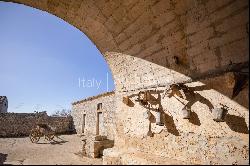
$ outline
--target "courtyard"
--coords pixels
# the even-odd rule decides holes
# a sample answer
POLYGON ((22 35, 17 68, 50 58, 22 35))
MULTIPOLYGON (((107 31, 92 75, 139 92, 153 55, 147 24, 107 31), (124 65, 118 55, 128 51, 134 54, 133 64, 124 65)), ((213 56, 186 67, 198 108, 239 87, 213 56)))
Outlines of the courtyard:
POLYGON ((102 159, 95 159, 89 158, 82 156, 80 151, 81 149, 81 138, 75 134, 71 135, 62 135, 54 139, 54 141, 49 142, 42 137, 37 144, 31 143, 29 137, 16 138, 0 138, 0 164, 9 165, 9 164, 14 165, 57 165, 55 164, 62 165, 98 165, 102 164, 102 159))
POLYGON ((0 138, 0 165, 50 164, 83 165, 87 164, 118 165, 174 165, 178 164, 203 165, 249 165, 249 0, 243 0, 78 0, 74 1, 62 0, 0 0, 0 62, 0 138), (43 133, 48 141, 43 138, 35 142, 43 133), (52 141, 54 134, 61 134, 52 141), (32 144, 28 135, 32 135, 32 144))

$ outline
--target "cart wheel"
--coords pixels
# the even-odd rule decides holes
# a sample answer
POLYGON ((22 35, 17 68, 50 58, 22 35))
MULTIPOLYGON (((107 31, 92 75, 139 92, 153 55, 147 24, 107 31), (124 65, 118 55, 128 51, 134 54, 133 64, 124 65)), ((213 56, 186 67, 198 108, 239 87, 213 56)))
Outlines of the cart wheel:
POLYGON ((47 134, 49 135, 45 135, 45 139, 49 141, 53 140, 54 136, 53 134, 47 134))
POLYGON ((34 133, 31 133, 29 136, 30 139, 32 143, 37 143, 39 140, 41 138, 34 133))

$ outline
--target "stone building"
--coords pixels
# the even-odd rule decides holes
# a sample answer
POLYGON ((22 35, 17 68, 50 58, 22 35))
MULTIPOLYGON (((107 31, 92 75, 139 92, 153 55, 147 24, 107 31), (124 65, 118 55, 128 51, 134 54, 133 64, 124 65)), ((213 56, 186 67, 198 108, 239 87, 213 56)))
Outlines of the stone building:
POLYGON ((0 96, 0 113, 6 113, 8 109, 8 101, 6 96, 0 96))
POLYGON ((92 157, 97 157, 101 156, 104 148, 112 147, 114 138, 114 115, 116 108, 114 94, 114 92, 108 92, 106 93, 92 97, 72 103, 72 112, 71 114, 73 118, 74 124, 77 134, 83 135, 85 139, 84 141, 85 147, 83 147, 86 151, 86 155, 92 157))
MULTIPOLYGON (((249 164, 249 59, 249 0, 243 0, 107 0, 86 0, 82 1, 54 0, 33 1, 29 0, 11 0, 11 1, 33 7, 50 13, 66 21, 87 35, 101 52, 108 64, 112 73, 115 84, 115 107, 112 117, 111 134, 114 139, 114 148, 103 149, 103 164, 175 164, 179 163, 198 164, 249 164), (223 120, 217 117, 217 113, 226 110, 223 120), (139 92, 142 96, 142 100, 138 98, 139 92)), ((98 100, 91 100, 90 105, 95 102, 92 110, 96 110, 98 100)))

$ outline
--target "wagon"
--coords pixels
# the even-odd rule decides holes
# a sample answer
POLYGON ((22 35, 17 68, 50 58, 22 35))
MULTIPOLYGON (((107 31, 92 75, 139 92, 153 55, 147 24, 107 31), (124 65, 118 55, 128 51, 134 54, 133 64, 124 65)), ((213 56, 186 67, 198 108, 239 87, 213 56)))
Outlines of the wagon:
POLYGON ((37 124, 36 127, 31 130, 29 137, 32 143, 36 143, 38 142, 40 138, 44 136, 46 140, 50 141, 53 140, 53 139, 55 135, 55 130, 50 126, 46 124, 37 124))

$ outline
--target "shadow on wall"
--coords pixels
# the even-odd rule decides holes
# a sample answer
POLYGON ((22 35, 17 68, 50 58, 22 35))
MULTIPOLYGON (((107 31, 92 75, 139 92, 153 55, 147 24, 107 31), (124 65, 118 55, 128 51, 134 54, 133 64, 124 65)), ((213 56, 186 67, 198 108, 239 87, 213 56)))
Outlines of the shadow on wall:
POLYGON ((197 114, 195 112, 191 111, 190 114, 190 119, 188 119, 190 123, 191 123, 195 125, 200 126, 201 124, 197 114))
MULTIPOLYGON (((178 101, 182 103, 186 109, 190 110, 190 115, 189 122, 195 125, 200 126, 201 124, 200 120, 197 114, 191 110, 192 105, 199 101, 201 103, 205 104, 209 109, 211 113, 213 108, 214 110, 214 107, 210 101, 209 100, 198 93, 194 92, 197 91, 209 90, 206 85, 199 86, 193 87, 188 87, 187 85, 181 84, 174 84, 170 86, 170 90, 171 92, 166 96, 171 97, 175 97, 178 101), (188 101, 188 102, 189 103, 185 104, 176 97, 177 96, 188 101)), ((140 100, 139 98, 141 91, 138 95, 138 100, 141 106, 145 108, 149 111, 161 112, 161 118, 163 121, 164 126, 166 127, 168 132, 176 136, 179 136, 180 134, 175 125, 173 117, 167 114, 164 110, 161 103, 161 94, 165 91, 161 90, 148 90, 149 94, 147 98, 148 99, 140 100), (157 94, 157 98, 154 97, 153 94, 157 94)), ((226 114, 224 121, 229 127, 232 131, 238 132, 241 133, 248 134, 249 132, 247 125, 244 118, 242 117, 237 116, 228 114, 226 114)), ((149 132, 152 137, 154 134, 151 130, 151 123, 156 123, 156 117, 151 113, 150 112, 149 121, 149 132)), ((132 102, 129 98, 137 95, 131 95, 126 100, 130 102, 125 103, 130 107, 135 105, 130 103, 132 102)), ((228 108, 223 108, 224 112, 228 112, 228 108)))
POLYGON ((4 163, 6 160, 8 155, 6 154, 0 153, 0 165, 4 165, 4 163))
POLYGON ((210 101, 204 97, 194 91, 200 91, 207 90, 211 89, 205 86, 207 85, 198 86, 194 87, 189 87, 183 84, 176 84, 178 85, 173 85, 171 88, 171 93, 167 96, 170 97, 174 97, 180 102, 181 102, 187 110, 190 110, 190 115, 189 122, 195 125, 200 126, 201 124, 197 114, 191 110, 192 105, 199 101, 199 102, 204 104, 208 106, 209 110, 211 111, 214 107, 210 101), (177 98, 173 95, 175 95, 179 97, 188 101, 187 105, 183 103, 177 98), (182 95, 181 90, 182 90, 185 97, 182 95))
POLYGON ((76 134, 77 133, 76 130, 74 122, 72 115, 70 115, 70 119, 69 128, 70 134, 76 134))
MULTIPOLYGON (((210 101, 204 97, 197 93, 194 92, 197 91, 209 90, 211 88, 207 88, 207 86, 205 85, 193 87, 189 87, 183 84, 179 84, 178 87, 173 88, 172 93, 170 93, 169 97, 171 97, 175 94, 181 98, 185 99, 184 98, 180 91, 181 90, 183 90, 184 93, 188 102, 184 107, 191 110, 191 106, 197 102, 198 101, 208 106, 209 109, 211 113, 211 111, 214 107, 210 101)), ((238 116, 227 114, 225 118, 225 121, 227 125, 228 125, 230 129, 236 132, 248 134, 249 133, 247 125, 244 118, 238 116)), ((194 123, 192 124, 196 125, 200 126, 201 124, 197 114, 196 113, 191 111, 190 113, 190 117, 189 122, 194 123)), ((228 109, 227 109, 223 112, 228 112, 228 109)))
MULTIPOLYGON (((117 86, 117 91, 122 91, 122 92, 135 90, 153 87, 162 87, 169 84, 171 82, 194 82, 199 81, 203 83, 208 87, 215 90, 221 94, 228 97, 244 107, 248 108, 248 96, 247 92, 248 84, 248 71, 244 72, 248 68, 248 62, 246 63, 233 64, 231 65, 213 69, 211 65, 211 70, 205 71, 201 73, 197 73, 189 69, 191 68, 184 68, 180 70, 172 66, 166 65, 162 65, 156 62, 164 62, 164 60, 157 57, 157 54, 153 56, 158 58, 154 60, 152 59, 136 57, 125 53, 111 52, 106 52, 105 55, 109 64, 110 64, 112 69, 119 65, 119 70, 114 69, 113 73, 117 86), (117 58, 117 63, 113 64, 112 65, 113 61, 109 63, 109 58, 117 58), (126 77, 126 79, 121 79, 121 73, 123 77, 126 77), (120 66, 123 62, 125 66, 120 66), (143 68, 138 68, 138 66, 143 66, 143 68), (140 80, 134 79, 138 77, 140 78, 140 80), (118 73, 121 71, 125 71, 127 72, 118 73), (124 60, 124 56, 126 56, 126 60, 124 60), (131 85, 126 87, 126 84, 131 85)), ((182 66, 181 63, 176 66, 182 66)))
MULTIPOLYGON (((152 111, 156 111, 156 112, 160 111, 164 117, 164 124, 168 131, 169 132, 174 135, 177 136, 179 136, 180 135, 178 130, 177 129, 175 124, 174 121, 173 117, 164 112, 163 109, 161 102, 161 94, 159 94, 163 92, 164 91, 150 91, 150 95, 151 101, 141 102, 139 102, 141 105, 142 106, 148 110, 152 111), (159 105, 158 108, 153 108, 152 105, 159 105), (153 96, 151 95, 153 94, 157 94, 158 97, 156 98, 153 96)), ((149 132, 152 133, 152 137, 154 134, 151 130, 151 123, 156 123, 156 119, 153 114, 150 114, 149 122, 150 120, 149 127, 149 132)))
POLYGON ((178 130, 177 129, 172 116, 167 115, 169 114, 164 113, 164 115, 165 119, 164 124, 166 127, 168 132, 176 136, 179 136, 180 134, 178 130))
POLYGON ((249 131, 246 123, 244 118, 233 115, 227 114, 225 118, 225 121, 227 125, 228 125, 230 129, 236 132, 247 134, 249 134, 249 131))
MULTIPOLYGON (((189 87, 183 84, 178 84, 180 85, 174 85, 172 88, 172 92, 167 96, 170 97, 176 95, 184 99, 184 97, 179 90, 183 90, 184 93, 186 97, 185 99, 189 102, 183 107, 186 107, 191 110, 191 106, 198 101, 208 106, 210 110, 214 108, 211 102, 210 101, 199 94, 194 92, 195 91, 209 90, 205 86, 189 87)), ((154 101, 154 105, 160 104, 159 105, 159 111, 163 114, 164 120, 164 124, 168 131, 169 132, 175 136, 179 136, 180 134, 175 125, 173 117, 164 112, 164 110, 161 103, 161 93, 163 93, 163 91, 152 91, 150 94, 154 101), (158 95, 157 99, 152 96, 152 94, 156 94, 158 95)), ((195 125, 200 126, 201 124, 197 114, 196 113, 191 111, 190 116, 189 122, 195 125)), ((158 111, 158 109, 153 108, 146 104, 142 104, 143 107, 149 110, 154 111, 158 111)), ((155 123, 155 117, 152 115, 150 119, 149 119, 151 123, 155 123)))
POLYGON ((194 92, 197 91, 210 90, 210 88, 207 88, 206 85, 199 86, 193 87, 188 87, 187 85, 181 84, 175 84, 173 85, 172 85, 170 89, 171 89, 171 93, 168 94, 168 97, 174 97, 184 105, 187 109, 191 109, 191 106, 197 102, 199 101, 200 102, 208 106, 210 111, 212 109, 214 108, 214 107, 210 101, 204 97, 200 95, 201 94, 194 92), (183 103, 174 96, 175 95, 179 97, 188 101, 188 103, 186 104, 183 103), (185 97, 182 95, 181 90, 182 90, 185 96, 185 97))
POLYGON ((112 140, 106 139, 108 140, 104 140, 109 143, 103 145, 100 149, 99 152, 99 156, 97 157, 102 157, 103 155, 103 153, 104 149, 111 148, 113 148, 114 144, 114 140, 112 140))

